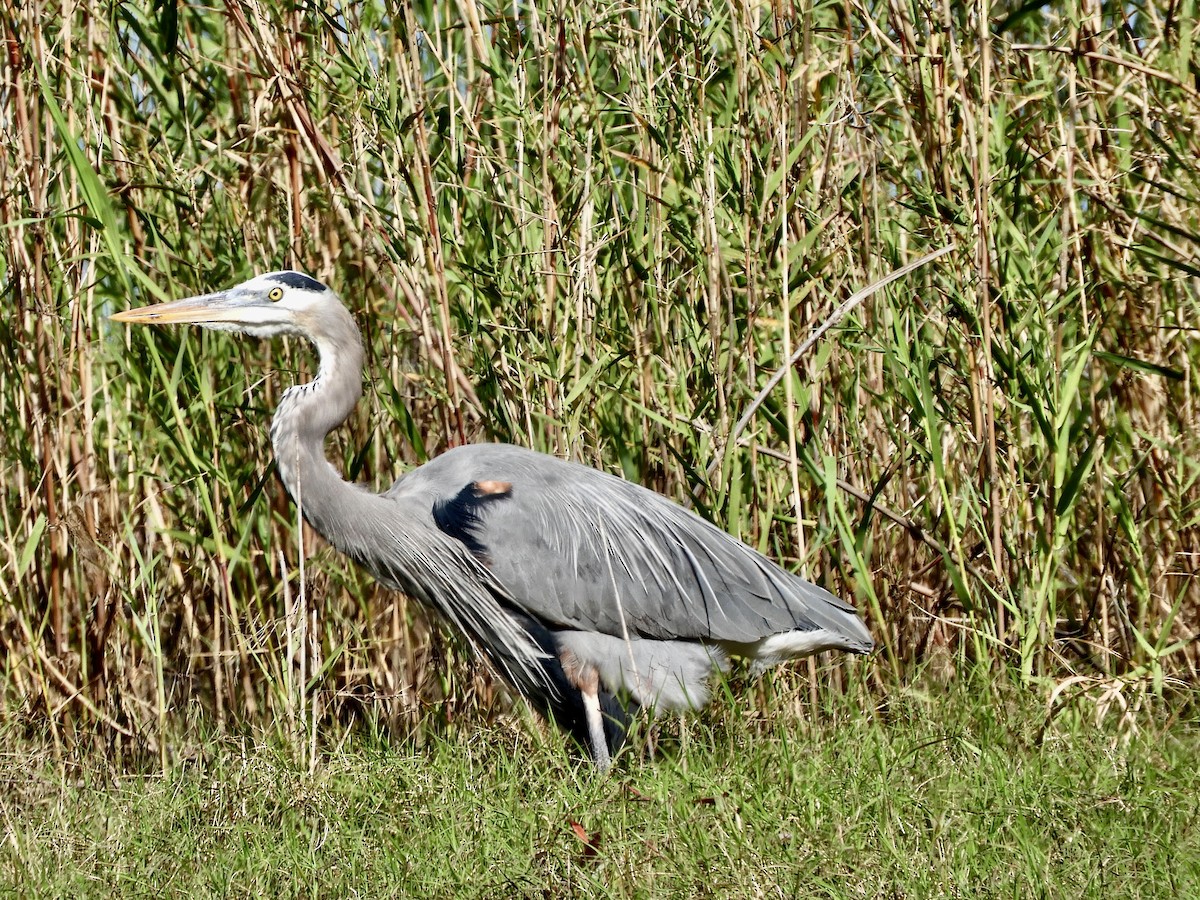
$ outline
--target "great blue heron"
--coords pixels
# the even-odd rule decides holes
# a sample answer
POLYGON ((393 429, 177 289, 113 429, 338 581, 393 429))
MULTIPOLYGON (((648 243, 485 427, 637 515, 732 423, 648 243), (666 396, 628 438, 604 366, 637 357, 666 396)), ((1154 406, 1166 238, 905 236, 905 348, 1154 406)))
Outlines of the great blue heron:
POLYGON ((362 393, 363 354, 360 331, 336 293, 308 275, 287 271, 261 275, 228 290, 116 314, 112 319, 129 323, 188 323, 261 337, 296 335, 310 340, 320 354, 316 379, 287 389, 272 421, 271 436, 282 481, 309 523, 330 542, 385 584, 435 608, 460 629, 537 709, 569 730, 602 769, 622 742, 629 717, 637 708, 696 709, 708 702, 708 678, 733 655, 748 658, 757 669, 826 649, 868 653, 874 641, 850 605, 782 568, 708 522, 651 490, 591 468, 507 444, 458 446, 404 475, 381 495, 345 481, 324 456, 323 439, 348 417, 362 393))

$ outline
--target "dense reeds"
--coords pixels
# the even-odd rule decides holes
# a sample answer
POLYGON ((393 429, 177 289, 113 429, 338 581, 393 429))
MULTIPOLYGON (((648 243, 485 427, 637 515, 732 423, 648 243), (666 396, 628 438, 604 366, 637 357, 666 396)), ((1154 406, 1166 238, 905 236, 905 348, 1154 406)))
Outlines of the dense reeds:
MULTIPOLYGON (((340 290, 366 330, 371 374, 366 401, 329 447, 350 476, 383 487, 402 469, 461 441, 505 439, 601 466, 686 501, 763 551, 856 601, 882 646, 866 665, 824 661, 822 681, 865 690, 924 672, 1014 671, 1061 699, 1083 696, 1124 711, 1195 676, 1200 621, 1196 340, 1200 251, 1200 101, 1194 3, 932 4, 450 3, 308 6, 2 2, 6 52, 0 66, 0 215, 5 313, 0 318, 3 490, 0 517, 0 717, 63 737, 99 733, 166 754, 163 736, 244 727, 294 733, 313 723, 359 720, 417 736, 432 709, 443 723, 494 707, 500 697, 486 671, 415 606, 382 591, 310 535, 301 586, 294 513, 274 475, 265 428, 278 394, 312 366, 308 347, 173 330, 126 331, 105 320, 113 310, 227 285, 260 270, 300 267, 340 290), (738 434, 733 427, 770 377, 848 297, 922 255, 953 244, 954 250, 868 296, 787 373, 738 434)), ((783 686, 805 698, 803 666, 783 686)))

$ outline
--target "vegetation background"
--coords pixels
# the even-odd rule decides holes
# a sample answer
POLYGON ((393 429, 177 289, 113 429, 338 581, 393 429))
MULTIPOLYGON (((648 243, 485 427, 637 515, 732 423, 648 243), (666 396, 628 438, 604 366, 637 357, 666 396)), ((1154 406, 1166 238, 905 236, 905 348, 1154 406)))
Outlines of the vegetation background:
MULTIPOLYGON (((38 834, 79 834, 61 791, 135 771, 182 772, 197 758, 227 774, 229 741, 266 741, 311 778, 362 735, 449 761, 484 734, 550 765, 564 749, 513 706, 485 669, 416 606, 382 591, 307 533, 301 560, 294 512, 273 475, 266 426, 279 393, 312 370, 309 348, 179 330, 125 331, 106 322, 112 311, 225 286, 264 270, 299 267, 339 289, 366 330, 370 371, 366 401, 329 447, 350 477, 382 487, 406 467, 466 440, 509 440, 615 471, 683 501, 777 560, 855 600, 881 646, 868 662, 823 658, 730 693, 707 721, 732 730, 717 789, 682 795, 703 804, 773 766, 744 752, 806 735, 836 768, 846 727, 856 748, 941 740, 946 722, 993 722, 995 707, 1013 710, 1018 749, 988 758, 999 773, 1026 752, 1079 798, 1072 758, 1120 758, 1088 793, 1155 814, 1124 824, 1153 860, 1124 867, 1129 895, 1195 883, 1195 815, 1191 726, 1200 623, 1199 489, 1200 68, 1194 0, 1147 2, 642 2, 183 3, 0 1, 6 49, 0 62, 0 422, 0 741, 30 799, 5 810, 7 875, 38 873, 38 834), (856 292, 945 246, 950 252, 871 292, 790 367, 791 355, 856 292), (911 733, 880 732, 908 702, 921 710, 911 733), (1038 754, 1055 727, 1073 737, 1053 766, 1038 754)), ((897 831, 873 830, 884 858, 941 860, 929 884, 880 868, 879 891, 1005 888, 909 832, 889 799, 897 831)), ((994 862, 1020 884, 1067 870, 1053 848, 1109 846, 1113 831, 1076 844, 1018 815, 1036 853, 997 850, 994 862)), ((590 884, 636 892, 648 841, 622 805, 630 858, 590 884)), ((913 802, 968 846, 976 837, 956 800, 942 816, 913 773, 913 802)), ((687 773, 686 727, 666 722, 664 771, 687 773)), ((742 856, 748 875, 728 888, 821 881, 802 866, 773 881, 742 856)), ((290 798, 313 781, 266 780, 290 798)), ((1041 804, 1033 777, 1012 803, 1041 804)), ((575 851, 604 858, 584 827, 575 851)), ((877 824, 880 808, 864 801, 854 814, 877 824)), ((698 874, 675 889, 720 884, 698 874)), ((880 799, 899 783, 881 770, 880 799)), ((336 803, 316 820, 344 821, 336 803)))

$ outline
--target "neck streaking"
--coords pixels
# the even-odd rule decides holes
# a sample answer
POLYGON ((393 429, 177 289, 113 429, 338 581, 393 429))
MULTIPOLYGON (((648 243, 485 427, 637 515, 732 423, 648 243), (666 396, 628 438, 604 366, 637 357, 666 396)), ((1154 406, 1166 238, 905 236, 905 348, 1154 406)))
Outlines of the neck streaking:
POLYGON ((339 509, 345 509, 344 496, 359 489, 347 483, 325 457, 323 446, 326 435, 347 419, 362 394, 363 353, 360 334, 348 311, 338 303, 312 313, 304 331, 316 347, 320 358, 318 373, 314 381, 293 386, 285 392, 272 422, 271 437, 281 478, 289 493, 316 530, 338 545, 337 535, 343 531, 339 509))
POLYGON ((300 331, 314 343, 321 359, 317 376, 312 382, 294 386, 285 393, 272 421, 271 435, 281 479, 308 522, 334 546, 388 584, 437 609, 452 622, 526 695, 536 696, 557 690, 544 682, 543 649, 500 603, 514 603, 506 589, 458 542, 437 529, 427 507, 401 507, 395 497, 374 494, 364 486, 347 483, 325 457, 323 446, 326 435, 348 418, 362 392, 363 353, 360 334, 347 310, 337 302, 310 313, 300 324, 300 331))

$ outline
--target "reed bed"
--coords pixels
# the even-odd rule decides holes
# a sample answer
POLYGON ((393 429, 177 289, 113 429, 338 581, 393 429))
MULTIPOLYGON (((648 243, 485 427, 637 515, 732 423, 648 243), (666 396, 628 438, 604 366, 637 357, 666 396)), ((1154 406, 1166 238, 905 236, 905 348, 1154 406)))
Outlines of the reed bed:
POLYGON ((259 271, 298 267, 336 287, 365 328, 370 369, 366 400, 328 448, 348 476, 383 488, 402 470, 463 441, 508 440, 614 471, 687 503, 752 545, 857 603, 881 646, 866 663, 823 658, 776 675, 762 708, 820 716, 822 691, 853 692, 870 709, 897 683, 939 683, 980 671, 1017 679, 1058 707, 1078 702, 1136 725, 1140 712, 1189 697, 1197 667, 1199 516, 1200 85, 1195 2, 1026 4, 605 2, 194 5, 0 0, 6 50, 0 63, 0 420, 0 720, 68 747, 83 738, 168 763, 192 735, 265 732, 310 748, 360 725, 418 742, 512 708, 485 666, 415 604, 384 591, 308 533, 301 583, 296 516, 275 476, 265 429, 279 393, 313 368, 308 347, 170 329, 128 331, 105 318, 118 309, 226 286, 259 271), (860 300, 792 366, 789 358, 858 291, 860 300), (944 247, 951 250, 882 287, 887 275, 944 247))

